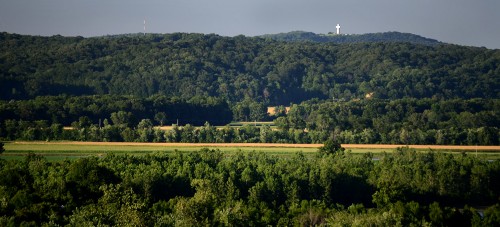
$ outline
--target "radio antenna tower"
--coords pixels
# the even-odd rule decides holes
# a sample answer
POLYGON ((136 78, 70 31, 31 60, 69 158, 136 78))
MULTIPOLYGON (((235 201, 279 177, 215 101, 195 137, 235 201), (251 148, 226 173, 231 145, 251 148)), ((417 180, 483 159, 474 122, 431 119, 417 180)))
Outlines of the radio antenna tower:
POLYGON ((144 36, 146 33, 146 18, 144 18, 144 36))

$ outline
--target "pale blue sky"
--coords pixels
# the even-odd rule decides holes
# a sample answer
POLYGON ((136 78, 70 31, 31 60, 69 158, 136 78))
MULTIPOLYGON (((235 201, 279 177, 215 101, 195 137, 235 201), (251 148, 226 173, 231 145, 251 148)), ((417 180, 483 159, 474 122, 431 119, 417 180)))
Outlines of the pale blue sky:
POLYGON ((319 0, 0 0, 0 30, 14 33, 40 35, 91 36, 143 32, 143 18, 147 18, 147 32, 160 33, 185 32, 214 33, 226 36, 243 35, 250 36, 299 30, 323 33, 334 31, 337 23, 341 24, 342 32, 356 34, 391 31, 408 32, 450 43, 500 49, 500 0, 319 0))

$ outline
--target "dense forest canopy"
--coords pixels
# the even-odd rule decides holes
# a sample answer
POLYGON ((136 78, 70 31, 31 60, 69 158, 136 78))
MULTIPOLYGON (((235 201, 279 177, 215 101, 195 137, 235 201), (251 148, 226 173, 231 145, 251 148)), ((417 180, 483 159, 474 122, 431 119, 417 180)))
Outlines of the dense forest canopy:
POLYGON ((439 41, 408 33, 392 32, 377 33, 361 34, 335 34, 331 33, 325 34, 317 34, 312 32, 296 31, 291 32, 275 34, 262 35, 261 37, 265 38, 269 38, 280 41, 297 42, 308 42, 335 43, 339 44, 346 43, 355 43, 378 42, 409 43, 427 45, 434 46, 442 43, 439 41))
POLYGON ((500 176, 500 162, 487 162, 466 154, 456 155, 441 153, 420 153, 406 149, 401 149, 393 154, 385 154, 380 161, 373 161, 370 154, 358 156, 349 153, 323 154, 308 158, 301 153, 283 159, 262 153, 251 152, 247 153, 239 152, 228 156, 219 151, 204 149, 198 152, 169 154, 161 153, 146 156, 110 155, 101 158, 89 157, 71 161, 50 162, 39 156, 31 155, 20 161, 0 159, 0 226, 176 226, 313 226, 317 225, 366 226, 496 226, 500 224, 499 188, 500 176), (481 217, 477 209, 483 209, 481 217))
POLYGON ((30 98, 42 95, 58 95, 63 93, 69 95, 95 94, 132 95, 140 97, 147 97, 158 94, 179 97, 186 100, 196 96, 208 96, 219 97, 231 102, 238 102, 247 99, 273 104, 297 103, 315 97, 322 99, 331 98, 348 100, 363 97, 370 92, 374 97, 388 99, 436 97, 441 98, 500 98, 500 50, 440 44, 434 46, 406 43, 371 42, 343 44, 291 42, 282 42, 261 38, 239 36, 235 37, 224 37, 216 35, 190 34, 179 33, 171 34, 124 35, 89 38, 56 36, 48 37, 28 36, 5 33, 0 33, 0 97, 5 100, 30 98))

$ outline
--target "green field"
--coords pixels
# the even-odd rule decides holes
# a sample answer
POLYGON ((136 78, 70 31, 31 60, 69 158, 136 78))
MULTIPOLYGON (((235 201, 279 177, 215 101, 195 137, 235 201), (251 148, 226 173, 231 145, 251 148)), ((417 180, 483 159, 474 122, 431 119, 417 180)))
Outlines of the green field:
MULTIPOLYGON (((156 153, 160 152, 173 153, 177 151, 182 152, 191 152, 200 150, 202 147, 178 146, 153 146, 147 145, 141 146, 119 145, 82 145, 60 144, 55 143, 47 144, 27 144, 5 143, 5 152, 0 157, 6 159, 19 159, 28 154, 32 153, 44 156, 50 160, 59 160, 67 158, 71 159, 89 156, 103 156, 107 154, 114 154, 121 155, 125 154, 132 155, 143 155, 156 153)), ((279 155, 290 155, 298 152, 302 152, 307 155, 313 154, 318 150, 315 148, 293 148, 251 147, 207 147, 211 149, 217 149, 229 155, 232 153, 239 151, 246 152, 262 152, 279 155)))
MULTIPOLYGON (((20 143, 6 142, 4 147, 6 151, 0 157, 4 159, 21 159, 28 154, 32 153, 46 157, 49 160, 57 160, 72 159, 90 156, 104 156, 108 154, 125 155, 144 155, 158 153, 163 153, 172 154, 175 152, 191 152, 200 150, 202 147, 190 146, 170 146, 136 145, 104 145, 86 144, 82 145, 58 143, 20 143)), ((316 154, 318 148, 270 147, 236 147, 207 147, 210 149, 216 149, 221 151, 228 155, 230 155, 238 151, 245 152, 263 152, 268 154, 286 157, 294 154, 300 152, 307 156, 316 154)), ((357 155, 368 153, 372 153, 375 158, 380 158, 384 152, 391 153, 396 149, 366 148, 347 149, 347 151, 357 155)), ((500 159, 500 151, 468 151, 467 153, 471 155, 477 155, 480 159, 493 160, 500 159)), ((440 150, 439 152, 447 152, 457 154, 463 153, 463 151, 451 150, 440 150)), ((424 152, 429 151, 428 149, 418 150, 424 152)))

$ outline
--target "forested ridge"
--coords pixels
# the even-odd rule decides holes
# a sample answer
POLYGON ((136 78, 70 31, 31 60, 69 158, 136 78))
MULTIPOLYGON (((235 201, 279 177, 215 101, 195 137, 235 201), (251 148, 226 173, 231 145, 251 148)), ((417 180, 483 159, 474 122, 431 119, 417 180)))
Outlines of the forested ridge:
POLYGON ((317 34, 312 32, 298 31, 294 31, 292 32, 263 35, 259 37, 270 38, 275 40, 291 42, 310 42, 335 43, 339 44, 346 43, 355 43, 378 42, 383 42, 390 43, 388 42, 399 43, 409 43, 434 46, 442 43, 439 41, 408 33, 394 32, 373 33, 363 34, 335 34, 331 33, 325 34, 317 34))
MULTIPOLYGON (((389 143, 493 145, 499 144, 500 50, 444 44, 429 45, 407 42, 386 42, 372 41, 342 44, 305 42, 285 42, 259 37, 225 37, 213 34, 133 34, 87 38, 54 36, 45 37, 0 33, 0 115, 0 138, 33 140, 66 139, 101 141, 180 141, 201 142, 205 141, 307 143, 321 143, 331 136, 344 143, 389 143), (198 129, 188 127, 169 132, 153 132, 152 125, 224 125, 232 121, 256 121, 274 120, 279 130, 249 127, 243 131, 227 132, 232 136, 216 139, 199 139, 198 129), (278 106, 278 115, 267 116, 266 106, 278 106), (78 131, 62 134, 61 127, 70 125, 78 131), (141 129, 147 129, 147 136, 140 138, 141 129), (110 137, 103 126, 116 133, 110 137), (285 106, 291 106, 290 113, 283 112, 285 106), (116 135, 117 130, 129 135, 116 135), (184 130, 188 140, 182 137, 184 130), (93 137, 87 134, 93 130, 93 137)), ((402 33, 384 34, 398 38, 402 33)))
POLYGON ((346 44, 277 42, 267 39, 240 36, 228 37, 213 35, 174 33, 162 35, 158 34, 109 36, 91 38, 54 36, 50 37, 25 36, 0 32, 0 76, 2 99, 27 98, 43 95, 57 95, 63 93, 70 95, 97 94, 133 95, 143 97, 159 94, 189 99, 195 96, 214 96, 237 102, 246 98, 273 104, 299 103, 312 97, 346 99, 363 97, 368 93, 373 93, 374 97, 392 99, 408 97, 418 98, 429 97, 456 98, 499 98, 499 75, 500 51, 481 48, 447 45, 428 46, 408 43, 389 43, 373 42, 346 44))
POLYGON ((487 162, 466 154, 456 155, 441 153, 420 153, 404 148, 392 154, 387 154, 379 161, 373 161, 370 154, 359 156, 341 152, 330 154, 320 153, 316 156, 308 158, 299 153, 286 159, 255 152, 246 153, 238 152, 228 156, 219 151, 204 149, 199 152, 167 154, 161 153, 146 156, 110 155, 101 158, 91 157, 71 161, 49 162, 40 156, 30 155, 19 161, 0 159, 0 226, 42 226, 46 225, 91 226, 263 226, 311 226, 320 224, 350 226, 495 226, 500 225, 499 186, 500 162, 487 162), (473 207, 482 207, 482 215, 473 207))

